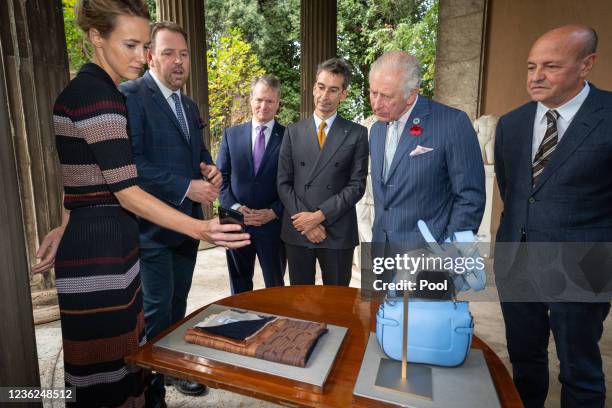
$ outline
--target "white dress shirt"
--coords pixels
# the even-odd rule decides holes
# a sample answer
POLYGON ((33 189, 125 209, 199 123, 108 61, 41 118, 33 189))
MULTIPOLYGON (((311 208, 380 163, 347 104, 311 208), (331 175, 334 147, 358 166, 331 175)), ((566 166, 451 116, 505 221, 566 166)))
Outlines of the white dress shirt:
POLYGON ((259 126, 266 126, 266 129, 264 131, 265 141, 264 148, 267 147, 275 122, 275 120, 273 119, 267 123, 261 124, 253 120, 252 122, 251 142, 252 150, 254 149, 257 137, 259 133, 259 126))
MULTIPOLYGON (((333 115, 326 119, 325 120, 326 125, 324 129, 325 136, 327 137, 329 131, 333 123, 333 122, 337 116, 337 110, 333 115)), ((315 131, 318 133, 319 126, 323 120, 323 119, 319 118, 314 112, 313 114, 315 125, 315 131)))
MULTIPOLYGON (((181 94, 180 89, 176 91, 173 91, 164 85, 155 75, 152 70, 149 70, 150 75, 152 77, 168 103, 171 109, 174 113, 176 117, 177 115, 176 106, 174 101, 171 96, 175 92, 179 97, 179 102, 181 105, 184 119, 186 124, 189 124, 185 115, 185 108, 182 102, 181 94)), ((187 126, 187 131, 189 134, 189 126, 187 126)))
MULTIPOLYGON (((586 81, 582 90, 573 98, 559 107, 554 109, 558 112, 559 116, 557 120, 558 142, 560 142, 565 132, 576 114, 586 99, 590 91, 590 87, 586 81)), ((547 126, 546 112, 550 109, 540 102, 538 101, 533 130, 532 151, 532 163, 546 132, 547 126)))
MULTIPOLYGON (((409 109, 398 119, 399 124, 398 127, 398 134, 400 135, 400 139, 401 141, 401 136, 411 114, 418 100, 418 93, 413 103, 409 109)), ((390 126, 387 126, 387 136, 388 138, 389 130, 390 126)))

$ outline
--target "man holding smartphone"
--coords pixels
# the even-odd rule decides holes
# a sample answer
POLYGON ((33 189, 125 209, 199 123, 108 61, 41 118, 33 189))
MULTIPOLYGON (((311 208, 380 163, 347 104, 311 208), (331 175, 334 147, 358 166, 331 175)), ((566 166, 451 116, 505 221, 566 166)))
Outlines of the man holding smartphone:
POLYGON ((283 208, 277 192, 276 180, 279 150, 285 128, 274 119, 279 107, 281 87, 280 81, 272 75, 263 75, 253 79, 251 85, 251 99, 252 121, 225 129, 223 135, 217 160, 217 164, 223 179, 220 196, 221 209, 220 216, 232 219, 232 209, 242 214, 246 230, 251 236, 251 245, 236 250, 232 249, 226 252, 232 294, 253 290, 255 255, 259 260, 266 287, 282 286, 286 262, 285 251, 280 238, 281 222, 283 208))
MULTIPOLYGON (((201 204, 209 204, 217 198, 221 181, 220 173, 214 165, 210 153, 203 144, 202 124, 196 103, 181 92, 189 74, 189 53, 185 31, 174 22, 158 22, 151 29, 151 47, 146 60, 150 68, 141 78, 121 84, 119 89, 125 95, 128 108, 128 122, 134 158, 137 167, 139 184, 143 189, 185 214, 203 219, 201 204)), ((182 319, 185 315, 188 295, 191 286, 199 242, 186 236, 160 227, 143 219, 139 219, 140 235, 140 266, 147 339, 152 339, 172 324, 182 319)), ((188 395, 200 395, 206 392, 205 386, 184 380, 175 380, 174 385, 177 390, 188 395)), ((165 393, 163 376, 155 375, 149 388, 162 406, 165 393)))

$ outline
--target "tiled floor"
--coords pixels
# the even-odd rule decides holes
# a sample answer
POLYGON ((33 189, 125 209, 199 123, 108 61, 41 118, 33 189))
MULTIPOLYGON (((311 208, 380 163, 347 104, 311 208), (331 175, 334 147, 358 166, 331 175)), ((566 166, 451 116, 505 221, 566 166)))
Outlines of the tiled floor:
MULTIPOLYGON (((192 287, 188 301, 188 313, 204 305, 230 295, 224 249, 218 248, 199 251, 192 287)), ((36 326, 36 332, 42 387, 63 387, 63 366, 61 344, 61 330, 59 321, 36 326)), ((476 334, 484 340, 500 357, 509 369, 508 355, 506 349, 503 324, 499 304, 492 302, 472 302, 470 307, 476 321, 476 334)), ((222 390, 213 390, 205 397, 188 397, 178 393, 172 387, 168 387, 166 400, 169 408, 224 407, 275 407, 276 405, 222 390)), ((607 388, 612 390, 612 324, 608 318, 601 346, 607 380, 607 388)), ((558 365, 553 344, 551 342, 550 353, 551 382, 547 408, 559 407, 560 388, 557 381, 558 365)), ((255 272, 255 289, 264 287, 260 269, 255 272)), ((359 273, 354 272, 351 286, 360 287, 359 273)))

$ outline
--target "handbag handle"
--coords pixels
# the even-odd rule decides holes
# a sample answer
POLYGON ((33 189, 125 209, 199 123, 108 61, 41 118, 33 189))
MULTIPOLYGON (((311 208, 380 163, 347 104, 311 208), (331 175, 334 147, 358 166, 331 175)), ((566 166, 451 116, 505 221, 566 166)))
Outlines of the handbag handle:
POLYGON ((474 329, 472 328, 474 327, 456 327, 454 331, 459 334, 465 334, 469 335, 473 334, 474 329))
POLYGON ((377 322, 380 322, 380 324, 393 327, 399 326, 399 322, 397 320, 388 318, 381 317, 380 315, 377 315, 377 322))

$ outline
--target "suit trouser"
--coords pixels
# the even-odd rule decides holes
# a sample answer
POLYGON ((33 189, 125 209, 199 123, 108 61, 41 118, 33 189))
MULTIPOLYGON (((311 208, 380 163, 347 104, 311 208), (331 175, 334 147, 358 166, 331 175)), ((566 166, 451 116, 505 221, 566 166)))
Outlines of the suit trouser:
POLYGON ((289 268, 290 281, 291 285, 311 285, 315 284, 316 262, 318 259, 322 272, 323 285, 332 285, 349 286, 352 273, 352 263, 354 248, 346 249, 310 248, 288 244, 285 244, 287 252, 287 257, 289 268))
MULTIPOLYGON (((187 297, 190 289, 197 255, 198 241, 187 239, 175 247, 151 248, 140 248, 140 268, 143 296, 143 302, 145 317, 145 330, 149 341, 171 325, 184 317, 186 312, 187 297)), ((165 380, 163 374, 152 374, 149 379, 149 385, 146 397, 148 401, 165 400, 165 380)))
POLYGON ((559 380, 562 386, 561 397, 561 408, 575 408, 604 407, 606 390, 601 356, 598 344, 603 332, 603 323, 610 309, 610 303, 547 303, 501 302, 509 354, 513 369, 513 379, 526 408, 542 408, 547 396, 549 383, 548 368, 548 344, 550 330, 553 334, 560 363, 559 380))
POLYGON ((226 250, 226 256, 230 278, 230 282, 232 294, 242 293, 253 289, 253 280, 255 265, 255 256, 258 258, 262 271, 266 288, 277 286, 284 286, 284 277, 286 265, 286 260, 285 249, 281 240, 267 240, 251 235, 251 244, 243 248, 226 250))

